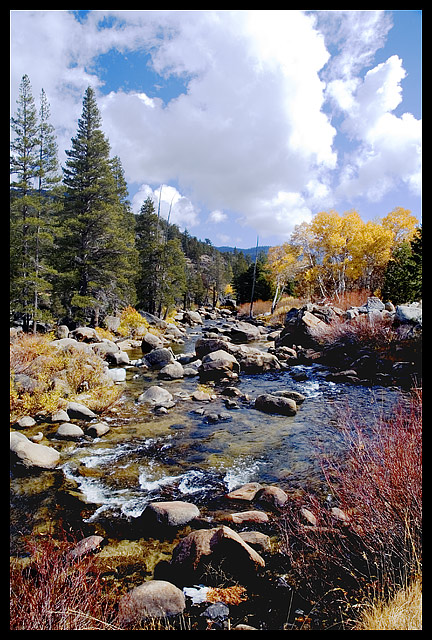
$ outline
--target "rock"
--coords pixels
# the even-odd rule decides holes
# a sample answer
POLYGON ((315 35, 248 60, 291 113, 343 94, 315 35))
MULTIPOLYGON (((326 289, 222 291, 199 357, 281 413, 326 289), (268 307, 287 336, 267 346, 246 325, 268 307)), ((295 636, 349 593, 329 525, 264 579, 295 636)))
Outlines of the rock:
POLYGON ((214 351, 223 350, 231 354, 232 347, 231 343, 227 339, 221 338, 223 337, 211 338, 207 337, 198 339, 195 344, 195 351, 197 358, 201 359, 208 354, 214 351))
POLYGON ((109 369, 107 372, 108 377, 114 382, 117 383, 126 381, 126 370, 123 368, 112 368, 114 369, 109 369))
POLYGON ((172 583, 162 580, 150 580, 134 588, 121 598, 119 602, 118 615, 119 623, 122 625, 137 623, 144 618, 161 618, 182 614, 186 606, 185 597, 182 591, 172 583))
POLYGON ((58 339, 68 338, 69 336, 69 328, 65 325, 60 325, 56 328, 55 333, 58 339))
POLYGON ((258 493, 257 491, 256 499, 261 503, 269 504, 271 506, 278 509, 284 506, 288 499, 288 494, 279 487, 271 485, 272 486, 263 487, 258 493))
POLYGON ((95 423, 88 426, 86 433, 92 437, 100 437, 106 434, 110 430, 109 426, 105 423, 103 422, 98 422, 100 423, 95 423))
POLYGON ((167 365, 175 362, 174 354, 170 348, 156 348, 149 352, 143 359, 148 366, 155 369, 161 369, 167 365))
POLYGON ((269 521, 269 517, 265 512, 256 510, 250 510, 252 511, 239 512, 226 515, 223 519, 234 524, 253 523, 265 523, 269 521))
POLYGON ((91 535, 79 541, 76 545, 67 555, 70 560, 80 559, 83 556, 94 551, 99 550, 101 544, 104 540, 103 536, 95 535, 91 535))
POLYGON ((151 405, 153 407, 161 407, 170 408, 175 405, 172 394, 164 388, 157 386, 152 386, 139 396, 138 401, 144 403, 151 405))
POLYGON ((153 502, 148 505, 144 511, 143 516, 155 520, 158 524, 167 526, 176 527, 183 526, 200 515, 200 511, 194 504, 182 501, 167 501, 163 502, 153 502))
POLYGON ((210 402, 212 398, 211 399, 211 395, 203 391, 197 390, 192 395, 192 400, 202 402, 210 402))
POLYGON ((40 442, 43 438, 44 437, 42 432, 38 432, 38 433, 31 436, 29 436, 29 438, 32 442, 36 443, 40 442))
POLYGON ((106 358, 110 354, 116 353, 120 350, 118 345, 112 341, 107 339, 102 340, 102 341, 92 344, 92 348, 94 352, 102 358, 106 358))
POLYGON ((142 337, 141 348, 143 354, 147 354, 154 349, 163 348, 163 341, 157 336, 148 332, 142 337))
POLYGON ((261 337, 261 333, 258 327, 253 324, 246 322, 238 321, 231 329, 229 334, 232 340, 237 343, 244 343, 252 341, 257 340, 261 337))
POLYGON ((230 374, 238 374, 240 371, 240 365, 234 356, 223 350, 218 350, 205 355, 202 359, 202 364, 199 370, 200 374, 206 379, 216 379, 227 376, 230 377, 230 374))
POLYGON ((233 630, 259 630, 254 627, 246 624, 240 623, 230 629, 233 630))
POLYGON ((209 560, 216 556, 218 560, 223 558, 227 560, 230 571, 236 573, 245 569, 251 569, 256 570, 266 565, 264 559, 233 530, 223 525, 212 529, 201 529, 193 531, 180 541, 174 549, 171 564, 176 568, 186 572, 191 570, 196 571, 201 563, 209 560))
POLYGON ((26 428, 34 426, 37 422, 30 416, 24 416, 18 420, 16 424, 16 428, 26 428))
POLYGON ((376 311, 381 311, 385 309, 384 303, 376 296, 371 296, 373 297, 368 297, 366 304, 363 305, 357 308, 359 313, 368 313, 376 311))
POLYGON ((113 333, 115 333, 119 327, 121 322, 121 318, 116 316, 108 315, 104 317, 104 324, 107 330, 113 333))
POLYGON ((273 354, 241 345, 241 346, 235 355, 240 365, 241 370, 248 373, 262 373, 271 370, 276 370, 281 368, 281 365, 277 357, 273 354))
POLYGON ((254 407, 260 411, 288 416, 294 416, 297 412, 297 406, 295 401, 290 398, 268 394, 262 394, 256 398, 254 407))
POLYGON ((347 514, 344 511, 337 507, 333 507, 330 511, 331 514, 334 518, 342 523, 347 524, 349 523, 349 518, 347 514))
POLYGON ((301 515, 312 525, 315 526, 317 525, 317 519, 313 513, 308 509, 306 507, 302 507, 300 510, 301 515))
POLYGON ((37 380, 25 374, 14 374, 14 385, 17 391, 26 393, 32 393, 38 388, 38 384, 37 380))
POLYGON ((84 431, 77 425, 69 423, 62 423, 58 428, 56 432, 55 436, 61 438, 74 440, 84 436, 84 431))
POLYGON ((292 399, 296 404, 297 405, 301 404, 305 401, 306 397, 302 394, 296 391, 292 390, 281 390, 283 391, 278 391, 273 393, 272 395, 279 396, 292 399))
POLYGON ((80 342, 93 343, 100 342, 100 339, 95 329, 88 327, 78 327, 69 333, 70 336, 80 342))
POLYGON ((180 379, 184 377, 184 371, 183 367, 179 362, 175 361, 175 362, 169 364, 162 368, 157 376, 162 379, 171 380, 180 379))
POLYGON ((242 539, 254 549, 260 552, 271 551, 271 541, 269 536, 261 532, 257 531, 246 531, 244 532, 240 532, 239 534, 242 539))
MULTIPOLYGON (((229 607, 225 604, 221 602, 217 602, 208 606, 200 615, 205 618, 209 621, 213 623, 217 623, 217 626, 215 630, 222 629, 221 624, 228 619, 229 615, 229 607)), ((214 629, 213 625, 211 629, 214 629)))
POLYGON ((66 408, 66 410, 70 419, 85 420, 90 420, 97 417, 97 415, 87 407, 81 403, 73 402, 69 402, 66 408))
POLYGON ((190 311, 185 311, 183 315, 183 321, 191 326, 196 325, 202 325, 203 321, 201 316, 198 312, 190 311))
POLYGON ((395 318, 399 323, 403 323, 422 324, 422 307, 417 304, 419 303, 413 303, 409 305, 400 305, 396 306, 395 318))
POLYGON ((264 487, 258 482, 250 482, 228 493, 226 497, 233 500, 239 500, 252 501, 255 497, 258 491, 264 487))
POLYGON ((56 467, 60 459, 60 454, 54 449, 50 447, 32 442, 23 434, 19 432, 13 431, 10 435, 10 449, 17 457, 21 463, 28 467, 35 467, 45 469, 52 469, 56 467))
POLYGON ((116 352, 108 353, 107 356, 107 360, 112 364, 119 366, 129 364, 130 360, 129 361, 129 356, 125 351, 121 351, 119 348, 116 352))
POLYGON ((81 342, 71 337, 54 340, 50 342, 51 346, 55 347, 62 351, 67 351, 71 349, 82 351, 89 354, 93 353, 91 345, 84 342, 81 342))
POLYGON ((51 422, 55 423, 60 422, 66 422, 70 421, 70 418, 68 414, 65 410, 61 409, 52 414, 51 417, 51 422))

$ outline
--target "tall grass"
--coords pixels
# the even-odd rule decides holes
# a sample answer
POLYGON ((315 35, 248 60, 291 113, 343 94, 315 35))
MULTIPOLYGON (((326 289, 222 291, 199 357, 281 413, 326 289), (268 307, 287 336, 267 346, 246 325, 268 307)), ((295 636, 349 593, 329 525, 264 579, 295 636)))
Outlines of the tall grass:
POLYGON ((34 540, 28 544, 29 560, 27 564, 12 561, 10 575, 10 630, 16 631, 25 630, 108 630, 112 629, 111 620, 112 602, 104 590, 101 576, 93 556, 85 556, 73 561, 68 553, 74 545, 70 542, 55 540, 50 536, 44 539, 34 540))
POLYGON ((341 610, 340 595, 344 594, 345 619, 354 618, 364 602, 387 602, 401 588, 407 588, 422 571, 422 469, 421 390, 414 389, 408 404, 401 404, 389 419, 382 416, 369 417, 362 422, 348 415, 341 416, 339 427, 345 441, 345 455, 321 460, 329 501, 314 495, 305 495, 301 502, 291 501, 280 523, 284 551, 290 559, 292 569, 300 584, 318 599, 338 588, 338 609, 341 610), (316 519, 305 520, 304 506, 316 519))

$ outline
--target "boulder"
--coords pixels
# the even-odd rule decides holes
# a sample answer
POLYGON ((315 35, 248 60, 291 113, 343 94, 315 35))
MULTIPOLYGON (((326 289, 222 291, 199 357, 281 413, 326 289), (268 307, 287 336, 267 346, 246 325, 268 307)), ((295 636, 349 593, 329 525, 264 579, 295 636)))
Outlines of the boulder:
POLYGON ((261 335, 259 328, 255 325, 251 323, 239 321, 234 324, 229 333, 232 340, 237 343, 245 343, 260 339, 261 335))
POLYGON ((21 463, 30 468, 35 467, 43 469, 52 469, 56 467, 60 459, 60 454, 54 449, 45 445, 32 442, 23 434, 19 432, 13 431, 10 435, 10 451, 15 454, 21 463))
POLYGON ((72 424, 69 422, 65 422, 67 423, 60 424, 55 434, 56 437, 61 438, 74 440, 84 436, 84 431, 78 425, 72 424))
POLYGON ((230 377, 230 374, 238 374, 240 371, 240 366, 236 358, 231 354, 223 350, 218 350, 205 355, 202 359, 202 363, 199 371, 202 376, 207 379, 217 379, 226 376, 230 377))
POLYGON ((107 424, 103 422, 98 422, 100 423, 94 423, 88 426, 86 433, 92 437, 100 437, 106 434, 110 429, 110 428, 107 424))
POLYGON ((195 351, 197 358, 201 359, 208 354, 215 351, 223 350, 229 353, 233 352, 232 346, 228 340, 224 338, 220 337, 212 338, 207 337, 198 339, 195 344, 195 351))
POLYGON ((211 560, 215 558, 218 560, 227 559, 229 570, 235 574, 245 569, 251 569, 256 570, 266 565, 264 559, 233 530, 223 524, 218 528, 194 530, 179 542, 174 549, 171 564, 176 568, 186 572, 198 570, 202 562, 211 560))
POLYGON ((73 402, 69 402, 66 408, 66 410, 70 419, 85 420, 90 420, 97 417, 97 415, 87 407, 81 403, 73 402))
POLYGON ((34 426, 37 422, 30 416, 23 416, 18 420, 16 424, 16 428, 26 428, 34 426))
POLYGON ((413 303, 409 305, 400 305, 396 306, 395 318, 399 323, 403 323, 422 324, 422 307, 417 303, 413 303))
POLYGON ((184 371, 183 367, 179 362, 175 361, 175 362, 169 364, 162 368, 159 372, 158 377, 162 379, 171 380, 180 379, 184 377, 184 371))
POLYGON ((254 407, 258 410, 267 413, 271 413, 289 416, 294 416, 297 412, 297 406, 295 401, 291 398, 269 394, 262 394, 256 398, 254 407))
POLYGON ((162 618, 177 615, 183 613, 186 605, 185 598, 183 591, 171 583, 163 580, 150 580, 134 588, 122 597, 119 602, 118 613, 118 620, 121 625, 135 624, 146 618, 162 618))
POLYGON ((183 315, 183 322, 190 325, 190 326, 197 325, 202 325, 203 321, 201 316, 198 312, 190 311, 185 311, 183 315))
POLYGON ((269 536, 261 532, 255 531, 248 531, 246 532, 240 532, 239 535, 246 543, 259 552, 270 551, 271 547, 271 540, 269 536))
POLYGON ((247 373, 261 373, 272 370, 277 370, 281 368, 281 365, 277 357, 273 354, 249 347, 241 345, 235 355, 240 365, 241 370, 247 373))
POLYGON ((154 349, 147 354, 143 359, 147 365, 151 368, 156 369, 161 369, 167 365, 175 362, 174 354, 170 348, 162 348, 164 347, 154 349))
POLYGON ((69 333, 70 336, 80 342, 93 343, 100 342, 100 339, 95 329, 90 327, 78 327, 69 333))
POLYGON ((141 343, 141 349, 143 354, 147 354, 154 349, 163 348, 164 344, 162 340, 157 336, 151 333, 147 332, 143 337, 141 343))
POLYGON ((154 521, 161 525, 175 527, 183 526, 200 515, 200 511, 194 504, 182 501, 166 501, 162 502, 153 502, 148 505, 147 506, 143 514, 144 517, 154 521))
POLYGON ((129 361, 129 356, 126 352, 119 349, 116 352, 108 353, 106 357, 108 361, 112 364, 119 366, 129 364, 130 360, 129 361))
POLYGON ((259 490, 263 488, 261 484, 257 482, 250 482, 232 491, 227 494, 227 498, 234 500, 239 500, 252 501, 259 490))
POLYGON ((61 409, 58 410, 51 415, 51 422, 55 423, 60 422, 66 422, 70 421, 70 418, 68 414, 65 410, 61 409))
POLYGON ((153 386, 148 389, 142 394, 138 397, 138 401, 142 403, 148 404, 154 408, 161 407, 169 408, 174 406, 173 396, 170 392, 163 388, 158 386, 153 386))
POLYGON ((268 515, 263 511, 253 510, 248 511, 226 514, 225 520, 234 524, 254 523, 255 524, 261 523, 265 523, 269 521, 268 515))
POLYGON ((289 398, 295 401, 296 405, 302 404, 305 400, 307 396, 305 396, 299 392, 292 390, 283 390, 281 391, 277 391, 272 394, 272 395, 279 396, 287 398, 289 398))
POLYGON ((288 500, 288 495, 281 488, 276 486, 271 485, 262 488, 256 495, 256 499, 261 503, 267 504, 277 509, 282 508, 288 500))
POLYGON ((89 354, 93 353, 91 345, 84 342, 80 342, 74 338, 68 337, 51 341, 51 346, 55 347, 62 351, 67 351, 71 349, 82 351, 89 354))
POLYGON ((113 382, 117 383, 126 381, 126 371, 124 368, 120 367, 119 368, 115 368, 107 370, 107 375, 113 382))
POLYGON ((92 348, 94 352, 102 358, 106 358, 110 354, 118 352, 120 350, 118 345, 112 341, 107 339, 103 339, 102 341, 92 344, 92 348))

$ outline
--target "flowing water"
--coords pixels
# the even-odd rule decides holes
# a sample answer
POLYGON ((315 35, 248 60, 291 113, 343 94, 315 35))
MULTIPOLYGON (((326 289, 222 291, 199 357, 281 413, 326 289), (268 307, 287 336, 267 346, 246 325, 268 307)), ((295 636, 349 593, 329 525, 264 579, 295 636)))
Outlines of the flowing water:
MULTIPOLYGON (((340 417, 354 414, 367 423, 381 413, 390 411, 401 396, 401 391, 395 388, 357 386, 330 382, 325 377, 326 370, 321 365, 299 366, 284 370, 252 375, 241 374, 235 386, 251 400, 237 400, 236 408, 227 408, 221 395, 210 403, 192 401, 189 396, 200 384, 195 377, 170 382, 158 380, 156 372, 141 371, 138 366, 129 366, 123 399, 116 412, 106 418, 111 430, 101 438, 84 438, 78 442, 55 440, 53 425, 37 425, 61 453, 62 461, 59 470, 12 476, 12 535, 17 538, 45 520, 69 519, 72 511, 79 522, 90 531, 97 526, 107 529, 107 521, 136 522, 149 502, 160 499, 180 499, 193 502, 205 513, 227 507, 223 496, 229 491, 249 481, 278 485, 289 492, 308 489, 324 490, 319 461, 321 454, 336 454, 343 446, 340 429, 340 417), (306 398, 294 417, 266 414, 254 409, 253 402, 257 395, 286 389, 300 391, 306 398), (136 400, 139 395, 154 383, 167 388, 175 397, 176 405, 160 416, 136 400), (299 372, 304 373, 305 379, 297 382, 299 372)), ((173 347, 176 352, 192 352, 202 329, 189 329, 185 345, 173 347)), ((142 357, 140 350, 129 354, 132 361, 142 357)), ((267 351, 268 341, 253 344, 267 351)), ((220 388, 216 385, 213 390, 216 394, 220 388)))

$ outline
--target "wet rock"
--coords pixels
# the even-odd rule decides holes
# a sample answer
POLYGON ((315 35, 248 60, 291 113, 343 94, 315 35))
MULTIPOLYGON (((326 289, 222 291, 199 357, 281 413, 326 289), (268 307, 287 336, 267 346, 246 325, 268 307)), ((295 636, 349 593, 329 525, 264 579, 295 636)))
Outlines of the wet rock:
POLYGON ((236 358, 231 354, 223 350, 217 350, 205 355, 202 359, 202 364, 199 370, 201 376, 205 379, 218 379, 222 377, 228 376, 232 373, 237 375, 240 371, 240 366, 236 358))
POLYGON ((253 501, 258 491, 264 487, 259 483, 255 482, 251 482, 245 484, 238 488, 228 493, 226 497, 232 500, 238 500, 253 501))
POLYGON ((268 523, 269 519, 268 515, 263 511, 253 510, 248 511, 239 512, 228 514, 223 518, 228 522, 232 522, 234 524, 252 523, 256 524, 261 523, 268 523))
POLYGON ((171 408, 175 404, 171 393, 162 387, 158 386, 153 386, 148 389, 142 394, 138 397, 138 401, 142 403, 148 404, 155 408, 160 407, 171 408))
POLYGON ((160 370, 158 377, 162 379, 171 380, 180 379, 184 377, 184 368, 180 363, 176 361, 167 365, 160 370))
POLYGON ((142 337, 141 348, 143 354, 147 354, 153 350, 159 348, 163 348, 163 341, 159 337, 151 333, 147 333, 142 337))
POLYGON ((74 440, 84 436, 84 431, 77 425, 69 423, 62 423, 58 428, 55 434, 57 438, 69 439, 74 440))
POLYGON ((92 437, 100 437, 104 435, 109 432, 110 428, 107 424, 103 422, 98 422, 100 423, 96 423, 92 424, 87 428, 86 433, 92 437))
POLYGON ((215 558, 219 561, 223 559, 227 560, 230 571, 235 573, 250 569, 256 570, 266 565, 264 559, 233 530, 223 525, 212 529, 200 529, 192 532, 180 541, 174 549, 171 563, 173 567, 187 572, 197 570, 202 561, 215 558))
POLYGON ((306 398, 307 397, 299 392, 292 390, 281 390, 283 391, 278 391, 273 393, 272 395, 280 396, 282 397, 289 398, 295 401, 296 405, 302 404, 305 400, 306 398))
POLYGON ((10 450, 18 459, 22 464, 29 468, 34 467, 45 469, 52 469, 56 467, 60 459, 60 454, 54 449, 50 447, 32 442, 23 434, 19 432, 13 431, 10 435, 10 450))
POLYGON ((258 410, 267 413, 273 413, 288 416, 294 416, 297 412, 297 406, 295 401, 290 398, 268 394, 262 394, 256 398, 254 407, 258 410))
POLYGON ((288 495, 281 488, 276 486, 270 485, 271 486, 264 487, 259 491, 257 492, 256 499, 261 503, 267 504, 275 508, 282 508, 288 500, 288 495))
POLYGON ((183 526, 199 516, 201 511, 194 504, 182 501, 166 501, 164 502, 154 502, 149 504, 146 508, 143 514, 144 519, 154 520, 161 525, 174 527, 183 526))
POLYGON ((66 408, 66 410, 70 419, 85 420, 90 420, 97 417, 97 415, 87 407, 81 403, 73 402, 69 402, 66 408))
POLYGON ((175 362, 174 354, 170 348, 167 348, 158 348, 154 349, 147 354, 143 359, 147 365, 151 368, 156 369, 161 369, 167 365, 175 362))
POLYGON ((121 625, 137 623, 146 618, 158 618, 177 615, 182 613, 186 607, 185 597, 182 591, 173 584, 164 580, 151 580, 134 588, 121 598, 119 602, 118 619, 121 625))

